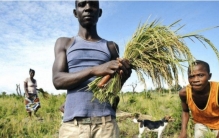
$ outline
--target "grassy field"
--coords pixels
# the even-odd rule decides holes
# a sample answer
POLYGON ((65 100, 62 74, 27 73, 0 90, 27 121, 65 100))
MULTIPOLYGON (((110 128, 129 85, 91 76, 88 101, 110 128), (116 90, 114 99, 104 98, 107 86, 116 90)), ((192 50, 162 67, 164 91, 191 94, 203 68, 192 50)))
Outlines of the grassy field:
MULTIPOLYGON (((165 115, 171 115, 174 119, 174 121, 169 123, 164 132, 163 133, 163 137, 166 138, 177 138, 180 130, 181 124, 181 111, 180 102, 178 96, 178 94, 170 94, 172 95, 167 94, 151 93, 153 94, 141 93, 134 93, 136 94, 128 93, 127 93, 120 95, 121 99, 119 106, 119 110, 120 110, 132 113, 139 113, 143 115, 148 115, 147 119, 154 120, 158 120, 162 119, 165 115)), ((120 122, 118 118, 121 135, 122 138, 131 138, 135 135, 138 134, 138 124, 134 124, 132 121, 132 118, 120 122)), ((155 138, 157 137, 157 133, 153 132, 148 132, 146 136, 150 138, 155 138)), ((190 138, 193 132, 192 131, 188 131, 189 136, 190 138)))
MULTIPOLYGON (((23 98, 15 95, 0 95, 0 137, 3 138, 57 138, 61 119, 60 112, 58 109, 65 99, 65 94, 62 95, 49 95, 49 99, 44 99, 40 94, 41 103, 41 107, 38 112, 38 117, 28 118, 24 105, 23 98)), ((180 130, 181 122, 181 113, 180 102, 177 94, 160 94, 155 92, 147 94, 143 92, 141 93, 125 93, 120 95, 120 101, 118 109, 118 112, 126 112, 131 114, 138 113, 145 115, 152 120, 157 120, 162 118, 166 115, 171 115, 175 120, 169 124, 163 133, 163 138, 177 138, 180 130)), ((132 117, 123 116, 119 116, 117 119, 120 130, 120 138, 131 138, 138 134, 138 125, 132 122, 132 117)), ((193 126, 191 120, 189 123, 188 137, 193 137, 193 126)), ((145 137, 152 138, 156 138, 157 134, 153 132, 148 132, 150 133, 144 134, 145 137)))

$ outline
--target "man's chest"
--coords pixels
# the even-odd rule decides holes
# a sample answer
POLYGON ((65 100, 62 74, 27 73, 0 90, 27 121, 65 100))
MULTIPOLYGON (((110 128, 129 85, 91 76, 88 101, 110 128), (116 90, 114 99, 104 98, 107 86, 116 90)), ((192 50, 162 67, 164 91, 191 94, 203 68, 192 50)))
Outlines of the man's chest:
POLYGON ((204 95, 192 95, 193 100, 196 105, 199 109, 204 109, 206 106, 208 102, 209 96, 208 94, 204 95))

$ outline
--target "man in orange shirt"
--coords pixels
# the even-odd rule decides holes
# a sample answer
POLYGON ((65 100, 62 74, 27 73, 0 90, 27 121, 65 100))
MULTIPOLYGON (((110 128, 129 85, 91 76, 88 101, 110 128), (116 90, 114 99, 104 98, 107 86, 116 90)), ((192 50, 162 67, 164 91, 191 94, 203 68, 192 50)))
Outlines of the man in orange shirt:
POLYGON ((188 85, 184 88, 180 90, 179 94, 180 100, 181 98, 182 114, 182 123, 181 130, 179 138, 186 138, 187 136, 187 126, 189 119, 189 112, 190 110, 195 124, 195 138, 204 138, 204 132, 208 131, 209 130, 215 133, 216 137, 217 138, 219 138, 219 131, 218 133, 219 127, 219 91, 218 93, 219 82, 217 82, 209 81, 211 77, 210 69, 209 64, 205 62, 200 60, 196 60, 191 67, 188 68, 188 80, 190 85, 188 85))

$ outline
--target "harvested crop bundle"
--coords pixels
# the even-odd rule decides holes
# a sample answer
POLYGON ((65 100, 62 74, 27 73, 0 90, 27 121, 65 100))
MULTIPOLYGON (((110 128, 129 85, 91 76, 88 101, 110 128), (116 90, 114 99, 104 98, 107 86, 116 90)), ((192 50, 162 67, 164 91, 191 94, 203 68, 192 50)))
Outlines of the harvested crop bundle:
MULTIPOLYGON (((196 33, 190 33, 186 35, 181 35, 177 33, 182 27, 175 30, 171 30, 180 20, 168 26, 163 25, 158 21, 156 20, 148 24, 147 22, 139 26, 129 42, 126 44, 124 53, 123 58, 127 59, 131 63, 133 71, 136 71, 138 78, 141 82, 145 82, 144 76, 147 76, 151 78, 154 85, 160 88, 163 81, 170 86, 174 84, 172 83, 178 84, 178 74, 181 73, 183 74, 183 63, 187 62, 190 65, 195 58, 192 54, 188 46, 185 44, 184 39, 188 38, 192 40, 194 38, 201 42, 204 46, 208 45, 214 50, 219 60, 219 53, 215 46, 208 39, 203 36, 196 33)), ((92 82, 88 85, 89 89, 94 93, 94 97, 100 100, 101 102, 109 100, 112 103, 113 100, 118 94, 121 89, 121 81, 120 76, 117 72, 114 76, 107 77, 111 79, 105 84, 101 84, 101 87, 98 87, 98 83, 100 82, 103 77, 98 77, 92 82)))

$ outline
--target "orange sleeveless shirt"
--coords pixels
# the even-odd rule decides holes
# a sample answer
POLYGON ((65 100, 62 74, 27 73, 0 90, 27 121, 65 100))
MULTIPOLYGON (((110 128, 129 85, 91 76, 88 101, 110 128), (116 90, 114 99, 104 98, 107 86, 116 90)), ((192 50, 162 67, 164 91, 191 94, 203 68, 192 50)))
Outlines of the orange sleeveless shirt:
POLYGON ((200 123, 205 125, 211 129, 214 129, 219 130, 219 110, 218 95, 218 91, 219 83, 217 82, 210 82, 210 91, 207 103, 205 108, 203 109, 199 109, 194 102, 192 98, 192 90, 190 85, 189 84, 186 88, 187 98, 187 103, 191 112, 195 123, 200 123))

